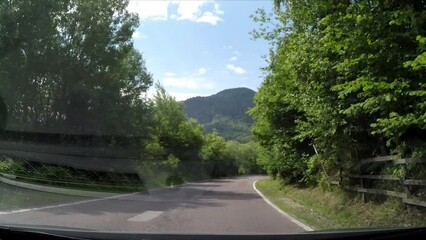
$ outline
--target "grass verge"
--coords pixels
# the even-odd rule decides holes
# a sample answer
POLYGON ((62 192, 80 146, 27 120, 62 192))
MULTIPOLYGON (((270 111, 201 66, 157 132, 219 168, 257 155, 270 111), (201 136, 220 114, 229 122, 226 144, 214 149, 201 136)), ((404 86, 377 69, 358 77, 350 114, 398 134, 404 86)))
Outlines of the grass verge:
POLYGON ((346 192, 339 189, 333 189, 326 191, 318 187, 314 188, 299 188, 294 186, 284 185, 276 180, 264 179, 256 182, 256 188, 262 192, 266 197, 278 207, 290 215, 310 226, 318 230, 325 229, 380 227, 407 227, 426 226, 426 213, 415 210, 411 213, 407 212, 400 200, 391 198, 382 203, 378 203, 372 202, 364 203, 358 195, 346 192))

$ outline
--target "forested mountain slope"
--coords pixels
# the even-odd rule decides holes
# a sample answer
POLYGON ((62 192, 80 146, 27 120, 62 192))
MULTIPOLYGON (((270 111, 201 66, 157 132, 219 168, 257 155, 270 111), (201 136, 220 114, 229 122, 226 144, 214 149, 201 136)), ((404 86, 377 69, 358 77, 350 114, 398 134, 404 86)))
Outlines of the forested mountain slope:
POLYGON ((251 117, 245 112, 253 106, 253 98, 256 92, 247 88, 235 88, 233 89, 228 89, 207 97, 195 97, 184 101, 185 111, 188 117, 198 120, 204 127, 207 133, 209 133, 215 130, 223 137, 228 140, 236 140, 242 142, 247 142, 250 138, 250 128, 253 122, 251 117))

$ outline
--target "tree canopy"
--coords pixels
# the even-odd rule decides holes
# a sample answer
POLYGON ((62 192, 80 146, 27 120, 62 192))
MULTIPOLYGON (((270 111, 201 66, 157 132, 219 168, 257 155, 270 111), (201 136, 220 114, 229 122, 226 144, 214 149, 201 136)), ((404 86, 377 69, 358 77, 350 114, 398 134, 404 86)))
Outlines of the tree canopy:
POLYGON ((0 92, 8 108, 9 122, 8 129, 47 132, 61 132, 87 134, 129 134, 141 129, 141 118, 140 109, 145 105, 139 95, 151 85, 152 79, 144 64, 141 54, 133 46, 132 35, 139 22, 139 17, 126 11, 127 1, 117 0, 94 1, 76 0, 48 0, 41 4, 37 1, 17 0, 8 0, 0 2, 0 92))
POLYGON ((425 70, 426 1, 402 1, 380 0, 357 1, 317 0, 298 1, 294 0, 275 1, 277 7, 272 15, 260 9, 253 18, 261 27, 253 32, 253 37, 268 39, 271 43, 271 53, 269 59, 269 66, 265 68, 267 75, 255 99, 256 106, 250 111, 256 121, 253 130, 260 149, 261 158, 259 162, 274 176, 280 176, 292 182, 315 182, 318 176, 329 176, 336 173, 336 162, 353 159, 353 151, 357 148, 361 156, 368 157, 392 153, 407 156, 424 154, 426 137, 426 93, 425 70))

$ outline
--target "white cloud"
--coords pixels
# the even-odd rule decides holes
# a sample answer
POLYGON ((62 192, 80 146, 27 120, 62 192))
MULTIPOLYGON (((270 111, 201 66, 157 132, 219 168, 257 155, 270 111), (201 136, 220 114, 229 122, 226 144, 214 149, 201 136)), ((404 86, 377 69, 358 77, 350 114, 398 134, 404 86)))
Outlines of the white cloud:
POLYGON ((220 9, 220 5, 218 3, 214 3, 215 13, 219 15, 223 15, 225 13, 220 9))
POLYGON ((182 92, 170 92, 169 94, 176 98, 177 101, 183 101, 193 97, 202 96, 207 96, 207 94, 194 93, 182 92))
POLYGON ((164 78, 162 82, 164 86, 168 87, 172 87, 189 89, 193 90, 198 89, 209 89, 213 88, 213 83, 201 77, 194 77, 190 76, 188 77, 168 77, 164 78))
POLYGON ((233 51, 233 54, 238 55, 242 54, 238 51, 233 51))
POLYGON ((176 18, 179 20, 191 20, 189 21, 208 23, 214 25, 223 20, 220 16, 225 13, 220 9, 219 4, 208 1, 200 0, 198 1, 179 1, 178 4, 179 4, 177 12, 180 15, 176 18), (202 12, 201 7, 206 6, 204 5, 209 5, 215 7, 209 11, 202 12))
POLYGON ((202 16, 197 19, 196 18, 196 22, 201 22, 208 23, 214 25, 216 25, 218 22, 223 20, 223 19, 211 12, 207 11, 202 16))
POLYGON ((129 5, 127 9, 131 12, 136 13, 140 16, 141 19, 160 20, 174 19, 179 20, 184 20, 201 23, 208 23, 214 25, 223 20, 220 16, 224 15, 224 12, 220 9, 220 5, 211 0, 183 1, 157 0, 146 0, 140 1, 134 0, 130 0, 129 5), (170 13, 168 8, 172 5, 177 5, 177 13, 170 13))
POLYGON ((149 0, 139 1, 134 1, 134 0, 129 2, 127 9, 130 12, 138 14, 141 19, 146 19, 148 18, 154 20, 167 20, 168 16, 168 10, 170 2, 170 1, 149 0))
MULTIPOLYGON (((184 85, 185 88, 191 84, 191 86, 207 85, 209 89, 211 88, 210 83, 204 79, 198 78, 191 78, 188 80, 181 80, 185 78, 180 78, 168 77, 163 80, 161 84, 165 87, 167 94, 173 96, 178 101, 182 101, 192 97, 201 96, 207 96, 210 94, 201 93, 193 87, 186 89, 188 90, 178 91, 176 86, 179 85, 179 86, 184 85), (170 82, 168 81, 173 81, 173 84, 165 84, 170 82), (200 81, 197 83, 192 83, 195 81, 200 81), (169 79, 166 81, 164 80, 169 79)), ((145 97, 149 99, 154 99, 157 92, 157 90, 153 85, 146 92, 141 94, 141 97, 145 97)), ((171 74, 175 75, 174 73, 171 74)))
MULTIPOLYGON (((186 92, 170 91, 166 89, 166 92, 170 95, 174 97, 178 101, 182 101, 188 99, 192 97, 201 96, 208 96, 208 94, 204 94, 196 92, 186 92)), ((155 87, 150 87, 147 92, 146 92, 141 95, 141 97, 145 97, 149 99, 154 99, 154 98, 156 94, 157 90, 155 87)))
POLYGON ((146 39, 147 37, 148 36, 144 35, 137 31, 135 31, 132 36, 134 39, 140 39, 141 38, 146 39))
POLYGON ((176 74, 172 72, 166 72, 164 75, 167 77, 172 77, 176 76, 176 74))
POLYGON ((232 61, 236 61, 238 58, 235 56, 232 57, 228 60, 232 61))
POLYGON ((226 45, 222 47, 225 49, 230 49, 234 48, 230 45, 226 45))
POLYGON ((132 37, 136 39, 140 37, 140 32, 136 31, 135 31, 132 36, 132 37))
POLYGON ((198 69, 198 74, 200 75, 204 75, 207 71, 208 70, 204 67, 202 67, 198 69))
POLYGON ((246 70, 240 67, 235 66, 231 64, 227 64, 226 67, 226 69, 233 71, 236 75, 237 74, 241 75, 246 73, 246 70))
POLYGON ((187 89, 195 90, 202 89, 210 89, 214 87, 214 86, 213 82, 206 79, 206 78, 202 76, 207 72, 207 68, 203 67, 197 69, 191 74, 184 76, 178 76, 175 74, 166 73, 165 76, 166 77, 162 80, 162 84, 166 87, 182 88, 187 89))
POLYGON ((179 15, 177 19, 180 20, 187 20, 196 21, 200 13, 200 10, 201 6, 206 4, 208 2, 204 1, 184 1, 180 2, 176 1, 178 3, 178 7, 177 12, 179 15))
POLYGON ((153 99, 156 94, 156 90, 155 87, 151 87, 144 93, 142 93, 142 97, 146 97, 150 99, 153 99))

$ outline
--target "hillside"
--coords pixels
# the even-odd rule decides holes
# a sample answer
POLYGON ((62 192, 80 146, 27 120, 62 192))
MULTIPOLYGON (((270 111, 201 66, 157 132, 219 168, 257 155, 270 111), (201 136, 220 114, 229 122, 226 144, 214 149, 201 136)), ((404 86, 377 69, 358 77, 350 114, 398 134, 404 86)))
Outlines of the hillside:
POLYGON ((213 95, 205 97, 195 97, 184 101, 185 111, 187 116, 198 120, 204 126, 207 133, 211 132, 215 129, 219 134, 227 140, 234 140, 242 142, 248 142, 250 138, 251 133, 250 129, 253 121, 251 117, 246 113, 249 108, 253 107, 253 98, 256 92, 247 88, 235 88, 225 90, 213 95))

